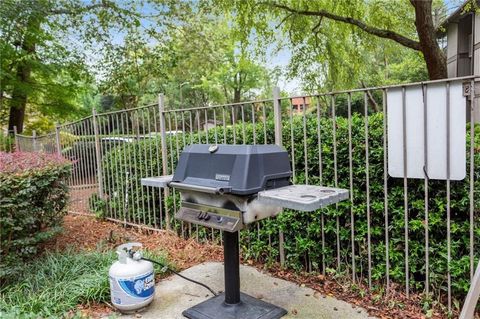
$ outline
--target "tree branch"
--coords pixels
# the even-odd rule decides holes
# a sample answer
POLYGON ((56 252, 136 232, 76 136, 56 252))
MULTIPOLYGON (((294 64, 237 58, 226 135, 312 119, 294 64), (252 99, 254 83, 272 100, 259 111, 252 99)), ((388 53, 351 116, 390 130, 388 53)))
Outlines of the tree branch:
POLYGON ((323 20, 323 17, 321 17, 320 16, 319 21, 312 29, 312 32, 314 32, 315 38, 315 42, 317 47, 319 47, 319 43, 318 42, 319 38, 318 35, 320 32, 320 27, 323 20))
POLYGON ((323 16, 322 18, 321 16, 317 24, 312 28, 312 32, 315 32, 316 36, 317 35, 319 31, 318 30, 320 27, 323 20, 323 16))
POLYGON ((141 19, 146 18, 151 18, 158 17, 164 15, 161 13, 154 15, 143 15, 137 12, 128 10, 120 7, 116 2, 108 0, 102 0, 98 3, 84 6, 80 5, 68 9, 64 8, 52 9, 45 13, 51 15, 76 15, 84 13, 92 10, 99 9, 114 9, 115 11, 141 19))
MULTIPOLYGON (((370 102, 371 105, 375 112, 377 112, 379 111, 379 107, 372 94, 370 90, 367 90, 366 93, 367 93, 367 97, 370 102)), ((360 81, 361 85, 363 88, 367 88, 367 87, 364 81, 362 81, 364 80, 360 81)))
POLYGON ((275 26, 276 29, 278 29, 288 18, 294 14, 295 13, 291 12, 285 16, 280 22, 280 23, 275 26))
POLYGON ((348 24, 353 25, 370 34, 375 36, 392 40, 404 46, 415 50, 420 51, 420 43, 395 32, 390 30, 382 29, 367 25, 367 24, 362 21, 349 17, 340 16, 324 10, 311 11, 307 10, 300 10, 289 7, 285 5, 276 3, 268 2, 264 2, 260 4, 262 4, 270 6, 287 11, 287 12, 299 15, 310 16, 315 16, 327 18, 336 21, 348 24))

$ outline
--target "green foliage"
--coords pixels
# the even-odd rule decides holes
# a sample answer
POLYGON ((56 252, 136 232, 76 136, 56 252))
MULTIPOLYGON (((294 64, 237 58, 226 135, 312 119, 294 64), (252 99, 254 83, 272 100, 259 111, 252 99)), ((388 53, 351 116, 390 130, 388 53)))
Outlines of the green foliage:
POLYGON ((130 143, 126 143, 113 149, 103 157, 102 166, 106 193, 107 195, 107 206, 111 217, 121 220, 125 219, 134 222, 146 223, 148 225, 154 225, 154 220, 146 220, 143 218, 146 214, 145 204, 153 205, 153 201, 159 201, 158 195, 152 199, 140 185, 140 179, 146 175, 151 176, 161 175, 160 171, 161 167, 161 154, 158 152, 160 143, 159 138, 153 138, 130 143), (113 209, 117 214, 110 213, 113 209))
POLYGON ((98 74, 104 71, 102 58, 108 55, 110 63, 116 59, 113 53, 116 41, 123 38, 124 34, 142 26, 140 20, 148 15, 151 26, 145 33, 151 35, 156 28, 164 27, 167 22, 166 16, 174 16, 182 10, 182 5, 160 1, 144 1, 140 2, 131 0, 106 2, 66 0, 62 1, 38 0, 3 0, 0 15, 0 33, 3 40, 0 44, 1 67, 0 88, 2 95, 2 108, 0 112, 0 125, 8 121, 10 107, 26 110, 27 120, 25 124, 29 130, 52 126, 54 121, 75 119, 89 113, 96 89, 94 73, 98 74), (151 10, 148 14, 144 13, 145 8, 151 10), (92 66, 91 61, 100 61, 92 66))
POLYGON ((88 206, 90 211, 94 213, 96 218, 103 219, 106 215, 106 208, 107 206, 106 201, 101 198, 100 197, 97 193, 94 193, 88 200, 88 206))
MULTIPOLYGON (((391 40, 374 36, 355 26, 315 15, 306 15, 292 12, 278 6, 285 6, 292 10, 314 12, 326 12, 333 15, 357 20, 369 27, 394 32, 413 40, 419 39, 415 28, 415 9, 408 1, 353 1, 348 0, 280 1, 259 2, 254 0, 246 1, 214 0, 215 5, 223 11, 229 13, 234 12, 232 25, 237 31, 237 35, 244 43, 248 43, 257 52, 273 52, 282 54, 286 51, 292 53, 287 70, 287 77, 301 79, 303 88, 313 92, 355 88, 361 85, 374 86, 387 83, 414 82, 428 79, 423 55, 391 40)), ((435 14, 445 11, 445 5, 439 1, 433 5, 435 14)))
MULTIPOLYGON (((31 120, 25 123, 28 129, 42 133, 52 127, 54 119, 70 119, 82 114, 82 110, 79 104, 78 98, 85 90, 85 83, 91 80, 87 72, 86 67, 75 53, 74 46, 64 45, 67 41, 64 35, 69 28, 60 16, 53 12, 62 8, 60 3, 42 0, 34 1, 26 1, 4 0, 2 4, 2 9, 0 15, 0 32, 3 40, 0 45, 0 50, 2 71, 0 79, 0 89, 4 97, 0 119, 0 123, 4 124, 8 119, 8 110, 12 107, 26 109, 26 113, 31 116, 31 120), (25 108, 25 101, 24 97, 28 97, 28 106, 25 108)), ((65 1, 62 9, 69 10, 74 1, 65 1)), ((23 129, 18 126, 19 132, 23 129)))
MULTIPOLYGON (((289 267, 298 270, 322 271, 324 267, 334 269, 339 273, 351 272, 351 211, 354 219, 354 241, 356 269, 358 278, 366 278, 368 255, 367 235, 369 226, 371 237, 372 277, 374 281, 384 281, 386 269, 385 255, 388 247, 390 262, 390 278, 399 283, 405 282, 404 221, 404 206, 403 179, 388 177, 388 224, 389 246, 385 247, 383 117, 379 112, 368 117, 369 133, 369 195, 370 227, 367 222, 367 204, 365 146, 365 118, 357 113, 352 116, 352 148, 353 206, 349 201, 315 212, 300 212, 286 210, 275 219, 264 220, 242 232, 241 246, 244 257, 263 261, 269 264, 276 261, 278 256, 278 231, 283 230, 285 237, 286 262, 289 267), (341 264, 337 266, 337 235, 341 264), (322 233, 325 241, 322 249, 322 233)), ((303 116, 294 116, 291 125, 288 119, 283 122, 283 143, 290 155, 295 173, 294 183, 305 183, 308 175, 308 183, 335 186, 335 172, 334 143, 337 151, 336 161, 338 187, 350 189, 348 122, 346 118, 338 117, 336 121, 336 136, 333 135, 333 124, 331 118, 322 118, 318 124, 316 116, 307 116, 304 129, 303 116), (317 126, 321 126, 321 143, 318 142, 317 126), (321 165, 318 157, 321 150, 321 165)), ((117 218, 159 227, 160 222, 159 207, 166 205, 159 200, 158 190, 153 191, 140 187, 140 177, 163 175, 159 139, 151 139, 118 147, 106 154, 103 162, 104 176, 114 176, 106 184, 110 212, 121 212, 117 218), (152 217, 148 212, 148 207, 158 215, 152 217)), ((454 296, 460 296, 467 291, 469 283, 469 177, 464 180, 451 182, 451 211, 452 261, 450 265, 454 296)), ((446 288, 447 261, 446 228, 446 182, 429 181, 429 230, 431 290, 439 296, 446 288)), ((408 180, 409 247, 410 287, 422 291, 425 278, 424 181, 408 180)), ((267 119, 266 123, 257 123, 255 128, 250 124, 208 130, 208 142, 213 143, 216 134, 219 143, 241 143, 252 144, 254 135, 257 143, 274 143, 273 120, 267 119)), ((180 150, 185 143, 207 143, 205 132, 191 134, 170 136, 167 140, 169 155, 168 167, 175 167, 177 144, 180 150)), ((475 167, 480 167, 480 126, 476 126, 475 139, 475 167)), ((474 215, 475 243, 480 240, 478 213, 474 215)), ((480 171, 475 170, 475 193, 480 192, 480 171)), ((208 238, 210 231, 199 227, 198 238, 208 238)), ((173 196, 166 201, 171 215, 174 210, 173 196)), ((476 195, 474 206, 476 211, 480 211, 480 199, 476 195)), ((469 153, 469 132, 467 132, 467 150, 469 153)), ((180 229, 179 224, 175 224, 176 230, 180 229)))
POLYGON ((60 142, 64 151, 65 148, 70 148, 80 137, 78 136, 62 130, 61 129, 59 133, 60 137, 60 142))
POLYGON ((96 158, 95 143, 94 136, 85 136, 80 139, 73 141, 71 147, 68 147, 62 150, 62 154, 67 158, 73 161, 73 171, 72 173, 80 183, 82 181, 86 183, 88 179, 92 178, 95 174, 96 166, 96 158))
POLYGON ((15 145, 15 141, 13 136, 8 134, 6 134, 2 131, 0 131, 0 152, 10 152, 14 151, 15 145))
POLYGON ((8 155, 0 152, 0 212, 0 231, 1 246, 0 253, 2 260, 0 271, 0 280, 4 280, 15 273, 22 260, 37 253, 39 243, 51 237, 59 230, 68 200, 68 189, 64 181, 69 176, 71 168, 70 162, 54 158, 46 154, 24 153, 12 153, 8 155))
POLYGON ((152 46, 150 41, 139 29, 127 35, 125 43, 115 48, 115 59, 107 55, 105 63, 107 76, 100 86, 101 91, 105 96, 105 108, 131 108, 156 99, 158 92, 163 92, 168 99, 169 107, 176 108, 188 105, 203 106, 252 99, 257 91, 265 89, 269 84, 269 71, 255 59, 253 54, 247 50, 237 41, 229 24, 229 19, 219 15, 213 15, 210 8, 192 3, 186 7, 180 23, 174 27, 167 27, 160 33, 163 37, 162 42, 152 46))
POLYGON ((109 293, 108 270, 116 257, 116 253, 84 252, 67 251, 62 253, 48 253, 41 257, 21 266, 17 277, 1 288, 2 298, 0 302, 0 310, 3 318, 36 318, 59 317, 74 309, 79 304, 87 304, 93 302, 104 302, 109 300, 109 293))

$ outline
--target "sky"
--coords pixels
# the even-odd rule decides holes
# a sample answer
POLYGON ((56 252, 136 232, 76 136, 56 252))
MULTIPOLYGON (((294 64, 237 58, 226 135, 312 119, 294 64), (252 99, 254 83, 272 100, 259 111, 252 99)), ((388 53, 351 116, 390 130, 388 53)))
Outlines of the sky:
MULTIPOLYGON (((282 69, 286 69, 289 63, 291 57, 291 53, 289 49, 285 47, 279 52, 271 57, 268 61, 266 66, 269 68, 281 67, 282 69)), ((280 77, 278 85, 282 91, 286 91, 291 95, 296 95, 301 93, 300 90, 301 90, 300 79, 296 77, 292 79, 288 79, 284 77, 280 77)), ((271 51, 274 48, 270 48, 271 51)))

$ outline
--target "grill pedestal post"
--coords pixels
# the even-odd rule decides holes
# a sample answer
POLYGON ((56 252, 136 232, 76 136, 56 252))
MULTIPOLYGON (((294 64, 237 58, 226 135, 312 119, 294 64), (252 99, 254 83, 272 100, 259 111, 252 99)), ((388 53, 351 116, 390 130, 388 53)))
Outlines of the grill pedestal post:
POLYGON ((203 302, 184 311, 182 315, 191 319, 277 319, 283 317, 287 312, 285 309, 255 298, 246 294, 240 292, 239 249, 239 232, 229 232, 223 231, 224 241, 224 266, 225 292, 211 298, 203 302))
POLYGON ((224 267, 225 289, 225 303, 230 305, 234 304, 238 304, 241 300, 240 299, 240 283, 239 260, 239 231, 231 233, 232 232, 223 232, 224 242, 224 267))

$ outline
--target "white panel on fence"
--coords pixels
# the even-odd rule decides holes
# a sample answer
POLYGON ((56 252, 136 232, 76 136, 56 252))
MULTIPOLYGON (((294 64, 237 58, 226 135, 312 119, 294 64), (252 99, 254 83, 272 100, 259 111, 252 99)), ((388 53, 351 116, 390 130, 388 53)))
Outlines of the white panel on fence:
MULTIPOLYGON (((436 84, 429 84, 425 89, 426 96, 427 130, 427 137, 428 177, 432 179, 447 180, 447 90, 445 82, 436 84)), ((424 168, 425 164, 424 121, 424 102, 422 85, 405 87, 406 128, 407 178, 425 178, 424 168)), ((466 174, 466 99, 463 95, 462 82, 451 82, 450 87, 450 166, 450 180, 463 180, 466 174)), ((387 90, 388 120, 388 172, 390 176, 404 178, 404 143, 402 87, 387 90)))

